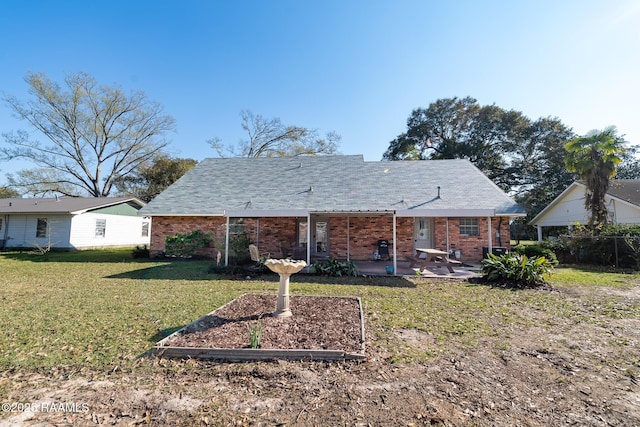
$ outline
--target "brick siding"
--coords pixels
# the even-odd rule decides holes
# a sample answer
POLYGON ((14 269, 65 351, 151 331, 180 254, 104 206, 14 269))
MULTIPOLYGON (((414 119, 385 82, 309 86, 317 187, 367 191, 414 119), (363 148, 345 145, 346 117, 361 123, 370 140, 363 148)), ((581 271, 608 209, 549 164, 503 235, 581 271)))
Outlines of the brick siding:
MULTIPOLYGON (((358 216, 356 217, 329 217, 329 256, 339 259, 346 259, 348 254, 352 260, 364 260, 373 259, 373 253, 378 249, 378 240, 384 239, 389 241, 389 253, 393 255, 393 216, 358 216)), ((217 248, 224 251, 226 221, 225 217, 154 217, 152 222, 151 245, 150 252, 152 256, 160 254, 164 251, 165 237, 197 230, 212 234, 217 248)), ((479 236, 460 236, 459 218, 434 218, 434 247, 441 250, 456 249, 461 250, 461 260, 478 261, 482 258, 482 248, 488 246, 488 230, 486 218, 478 218, 479 236), (447 247, 447 221, 448 224, 449 247, 447 247)), ((295 245, 297 238, 297 218, 268 218, 248 218, 244 219, 245 231, 249 237, 259 248, 261 252, 269 252, 275 257, 281 256, 281 242, 285 241, 295 245)), ((402 218, 396 220, 398 260, 413 254, 414 236, 414 218, 402 218)), ((498 230, 500 220, 492 217, 492 245, 510 248, 510 233, 508 217, 503 219, 498 230), (500 231, 500 240, 495 236, 500 231)))

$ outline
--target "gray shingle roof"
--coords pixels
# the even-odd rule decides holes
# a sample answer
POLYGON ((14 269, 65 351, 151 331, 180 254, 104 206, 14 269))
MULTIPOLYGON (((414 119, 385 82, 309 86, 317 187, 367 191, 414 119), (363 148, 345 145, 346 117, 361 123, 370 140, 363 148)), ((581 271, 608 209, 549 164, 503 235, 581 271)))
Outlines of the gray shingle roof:
POLYGON ((640 180, 634 179, 620 179, 616 180, 611 180, 607 194, 636 205, 640 206, 640 180))
POLYGON ((500 215, 522 215, 525 211, 467 160, 394 161, 390 162, 365 162, 360 155, 277 158, 205 158, 193 169, 140 210, 140 215, 222 215, 230 211, 247 216, 255 216, 269 212, 300 211, 337 213, 342 212, 387 212, 402 211, 409 215, 413 212, 439 212, 445 215, 462 215, 466 212, 485 210, 500 215))
POLYGON ((59 198, 12 198, 0 199, 0 214, 35 214, 39 213, 64 214, 80 213, 86 211, 130 202, 141 207, 145 204, 138 199, 130 197, 82 198, 63 197, 59 198))

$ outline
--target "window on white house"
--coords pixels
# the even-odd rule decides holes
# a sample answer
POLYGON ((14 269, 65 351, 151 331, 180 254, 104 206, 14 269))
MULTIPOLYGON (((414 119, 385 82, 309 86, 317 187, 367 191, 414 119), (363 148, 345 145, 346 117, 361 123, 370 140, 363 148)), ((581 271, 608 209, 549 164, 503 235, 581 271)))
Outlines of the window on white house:
POLYGON ((48 221, 47 218, 37 218, 36 235, 37 238, 42 238, 47 236, 48 221))
POLYGON ((142 237, 148 237, 149 235, 150 224, 148 221, 144 221, 143 223, 142 221, 142 237))
POLYGON ((106 219, 96 219, 95 228, 95 237, 105 237, 106 233, 106 219))
POLYGON ((475 236, 479 235, 479 231, 478 218, 460 218, 460 224, 459 231, 461 235, 475 236))
POLYGON ((230 218, 229 221, 229 234, 232 235, 236 235, 241 234, 245 232, 245 225, 244 218, 230 218))
POLYGON ((3 223, 3 219, 1 217, 0 219, 0 230, 2 230, 3 223))

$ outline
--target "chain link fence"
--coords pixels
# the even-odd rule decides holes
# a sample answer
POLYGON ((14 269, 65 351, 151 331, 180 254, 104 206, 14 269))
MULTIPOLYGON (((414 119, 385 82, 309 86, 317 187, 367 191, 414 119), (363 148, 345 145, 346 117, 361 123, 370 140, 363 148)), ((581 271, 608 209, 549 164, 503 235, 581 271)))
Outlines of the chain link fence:
POLYGON ((612 266, 620 268, 631 268, 635 270, 640 270, 640 236, 579 236, 565 235, 554 240, 545 242, 545 246, 554 251, 560 262, 567 264, 584 264, 608 266, 612 266))

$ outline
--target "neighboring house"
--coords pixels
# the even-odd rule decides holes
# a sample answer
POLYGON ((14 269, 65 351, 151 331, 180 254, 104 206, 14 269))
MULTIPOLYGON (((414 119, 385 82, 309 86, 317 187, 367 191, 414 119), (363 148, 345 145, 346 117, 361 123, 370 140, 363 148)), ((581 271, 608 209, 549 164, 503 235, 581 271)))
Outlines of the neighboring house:
POLYGON ((215 158, 205 159, 143 208, 139 214, 153 217, 151 255, 163 253, 166 237, 199 229, 214 235, 216 246, 226 254, 229 240, 234 234, 245 232, 261 251, 281 256, 291 250, 292 256, 310 261, 320 258, 359 260, 373 259, 380 240, 387 240, 389 253, 394 260, 414 255, 416 247, 450 250, 464 260, 481 260, 484 250, 497 246, 509 246, 510 235, 509 226, 510 218, 525 215, 524 210, 467 160, 365 162, 362 156, 319 156, 279 158, 215 158))
POLYGON ((20 248, 50 247, 54 249, 85 249, 109 247, 120 247, 150 244, 150 229, 151 219, 138 216, 138 212, 145 204, 139 200, 131 197, 97 198, 80 198, 60 197, 58 198, 16 198, 0 199, 0 245, 1 249, 20 248))
MULTIPOLYGON (((571 227, 578 224, 588 224, 590 213, 585 207, 585 201, 586 185, 575 181, 534 218, 529 224, 537 226, 538 241, 542 241, 543 236, 542 227, 561 226, 571 227)), ((609 218, 612 224, 640 224, 640 180, 612 180, 605 198, 605 204, 609 213, 609 218)))

